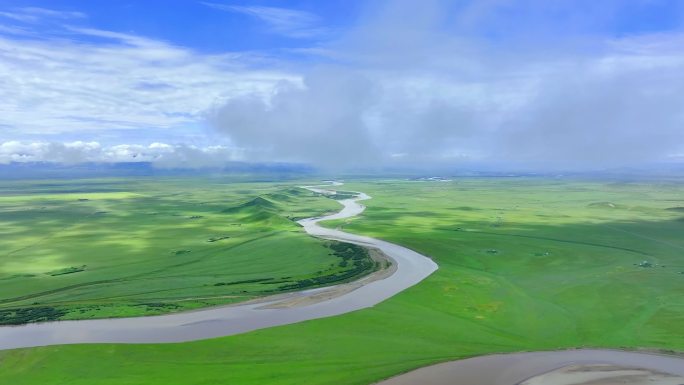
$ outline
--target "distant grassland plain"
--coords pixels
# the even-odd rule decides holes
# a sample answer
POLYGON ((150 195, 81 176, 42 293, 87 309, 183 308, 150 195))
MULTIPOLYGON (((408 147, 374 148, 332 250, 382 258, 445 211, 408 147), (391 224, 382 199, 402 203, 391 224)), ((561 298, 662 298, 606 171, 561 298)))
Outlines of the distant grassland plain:
POLYGON ((437 362, 497 352, 570 348, 579 346, 684 350, 684 219, 684 185, 677 181, 640 183, 511 178, 465 179, 448 182, 384 181, 365 180, 346 184, 345 189, 363 191, 373 196, 365 213, 354 219, 334 222, 327 225, 399 243, 434 258, 441 268, 423 282, 373 308, 339 316, 216 339, 178 344, 56 346, 0 352, 0 383, 25 384, 61 383, 71 384, 366 384, 415 368, 437 362))
POLYGON ((166 179, 162 180, 119 180, 4 182, 0 200, 2 231, 0 245, 0 324, 14 324, 37 321, 149 315, 242 301, 294 288, 316 286, 312 279, 361 275, 367 271, 355 271, 353 263, 345 262, 340 248, 307 235, 293 220, 338 210, 340 205, 333 200, 315 196, 312 192, 289 185, 285 186, 274 183, 223 183, 219 181, 193 179, 183 180, 166 179))

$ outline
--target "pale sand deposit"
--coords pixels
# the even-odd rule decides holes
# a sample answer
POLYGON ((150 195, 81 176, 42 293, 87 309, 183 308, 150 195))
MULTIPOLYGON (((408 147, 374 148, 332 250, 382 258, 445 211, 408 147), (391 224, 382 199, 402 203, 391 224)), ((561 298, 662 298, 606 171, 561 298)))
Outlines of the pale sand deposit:
POLYGON ((684 385, 684 377, 647 369, 631 368, 605 364, 603 365, 575 365, 564 367, 542 375, 530 379, 521 383, 520 385, 630 385, 684 385))
MULTIPOLYGON (((379 382, 378 385, 538 385, 582 384, 587 385, 640 384, 636 382, 618 382, 622 381, 637 381, 640 375, 647 375, 650 371, 652 375, 645 384, 659 384, 654 381, 668 381, 684 377, 684 360, 681 356, 614 350, 584 349, 570 350, 495 354, 447 362, 422 368, 379 382), (578 371, 572 374, 554 372, 559 368, 588 368, 597 365, 607 365, 625 370, 622 374, 630 374, 632 378, 618 378, 616 382, 612 382, 600 372, 578 371), (641 372, 629 371, 623 368, 640 368, 641 372)), ((684 385, 684 382, 675 382, 675 385, 684 385)))

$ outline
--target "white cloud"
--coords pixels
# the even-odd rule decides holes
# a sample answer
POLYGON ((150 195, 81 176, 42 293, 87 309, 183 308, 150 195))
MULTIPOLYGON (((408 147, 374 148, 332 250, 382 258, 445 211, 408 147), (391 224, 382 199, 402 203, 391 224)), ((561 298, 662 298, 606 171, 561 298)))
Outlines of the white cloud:
POLYGON ((201 2, 207 6, 218 10, 238 13, 254 17, 267 24, 272 32, 295 38, 308 38, 322 35, 326 32, 325 28, 320 27, 320 19, 317 15, 307 12, 296 10, 276 7, 256 6, 243 6, 231 5, 208 2, 201 2))
POLYGON ((38 142, 29 142, 9 141, 0 144, 0 163, 21 162, 41 162, 45 161, 67 163, 78 163, 90 161, 100 153, 101 149, 100 144, 96 142, 83 142, 79 141, 64 143, 38 142))
POLYGON ((201 147, 181 144, 177 145, 156 142, 149 145, 131 144, 122 144, 110 146, 103 146, 97 142, 44 142, 8 141, 0 143, 0 164, 38 162, 73 164, 89 162, 102 163, 141 162, 150 162, 159 167, 171 167, 194 168, 212 166, 220 166, 232 161, 241 159, 240 151, 224 146, 218 145, 201 147))
MULTIPOLYGON (((161 164, 208 164, 224 158, 274 161, 300 161, 340 168, 358 165, 451 165, 477 161, 504 167, 563 168, 597 168, 673 159, 684 151, 684 54, 681 49, 684 36, 677 30, 617 37, 602 30, 626 8, 621 1, 596 2, 581 0, 582 7, 539 0, 526 0, 511 8, 512 0, 463 1, 382 1, 365 9, 359 23, 337 40, 298 50, 325 60, 304 66, 297 62, 269 61, 250 53, 211 55, 142 36, 82 27, 63 27, 60 37, 30 36, 25 25, 0 28, 0 140, 40 137, 34 142, 8 141, 1 161, 151 161, 161 164), (170 145, 206 134, 195 128, 206 116, 231 147, 170 145), (147 145, 125 144, 96 147, 48 140, 47 134, 113 143, 107 136, 116 130, 137 138, 121 142, 158 142, 147 145), (300 68, 302 73, 292 74, 279 68, 300 68)), ((202 3, 215 9, 249 15, 268 24, 270 31, 298 38, 315 34, 321 22, 314 14, 280 8, 202 3)), ((40 12, 13 12, 17 17, 48 17, 40 12)), ((190 143, 211 142, 207 137, 190 143)))
MULTIPOLYGON (((304 74, 303 87, 277 87, 269 103, 250 97, 234 98, 215 110, 212 123, 240 146, 255 150, 262 158, 277 157, 320 164, 350 166, 356 161, 385 165, 457 165, 472 161, 508 168, 533 168, 582 169, 637 165, 660 161, 684 149, 684 75, 684 54, 681 50, 684 35, 675 31, 618 38, 598 35, 541 36, 538 31, 512 31, 513 37, 489 39, 469 34, 478 12, 488 12, 486 7, 468 16, 467 27, 447 25, 449 9, 440 1, 391 1, 345 36, 325 47, 344 60, 344 65, 320 65, 304 74)), ((511 2, 491 1, 491 8, 511 2)), ((530 8, 542 2, 526 1, 530 8)))
POLYGON ((20 134, 40 135, 66 133, 103 132, 115 129, 142 129, 169 132, 182 126, 202 121, 205 111, 215 104, 241 94, 266 94, 281 80, 297 81, 297 76, 275 70, 251 70, 248 65, 259 58, 245 54, 230 54, 214 55, 202 54, 161 41, 127 34, 84 28, 69 28, 69 39, 52 37, 15 39, 0 33, 0 138, 10 139, 20 134), (89 42, 87 37, 105 38, 104 42, 89 42))

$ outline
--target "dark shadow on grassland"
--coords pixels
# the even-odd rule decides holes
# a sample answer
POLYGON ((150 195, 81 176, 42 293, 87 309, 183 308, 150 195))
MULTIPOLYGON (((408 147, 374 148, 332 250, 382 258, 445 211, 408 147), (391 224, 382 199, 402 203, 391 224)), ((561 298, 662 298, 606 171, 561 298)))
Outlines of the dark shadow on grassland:
MULTIPOLYGON (((372 202, 365 217, 342 226, 347 231, 367 234, 399 243, 435 258, 441 268, 429 281, 440 280, 440 286, 428 301, 433 302, 442 296, 454 299, 454 303, 445 302, 439 311, 447 311, 468 318, 482 326, 487 325, 519 334, 520 339, 542 334, 545 328, 535 328, 542 320, 526 323, 525 319, 546 316, 556 321, 563 334, 574 334, 585 343, 611 341, 627 343, 649 335, 643 346, 677 346, 684 350, 684 340, 675 326, 684 321, 684 253, 684 220, 676 217, 678 210, 599 202, 592 196, 570 201, 577 209, 567 206, 553 207, 555 202, 569 199, 561 192, 556 196, 536 202, 535 197, 521 200, 520 209, 512 205, 506 209, 495 208, 496 200, 478 201, 478 205, 467 206, 434 200, 427 196, 422 200, 429 210, 402 210, 397 199, 372 202), (620 220, 607 220, 615 213, 620 220), (620 333, 634 335, 627 338, 619 337, 620 333), (508 319, 505 314, 518 314, 508 319), (472 299, 463 301, 461 295, 472 299)), ((501 195, 508 203, 513 198, 501 195)))
MULTIPOLYGON (((684 229, 684 217, 660 221, 641 220, 589 223, 554 224, 550 223, 536 224, 528 224, 494 220, 488 221, 459 221, 458 226, 435 226, 434 231, 454 240, 478 240, 488 247, 490 257, 506 253, 516 253, 517 257, 526 259, 525 251, 529 251, 531 257, 537 258, 537 262, 554 257, 546 248, 564 250, 563 257, 574 248, 585 250, 593 250, 607 258, 616 258, 615 261, 639 263, 646 260, 652 264, 656 264, 662 269, 677 271, 677 267, 684 269, 684 240, 680 237, 684 229), (523 251, 526 246, 537 249, 523 251)), ((581 260, 582 256, 577 251, 574 256, 581 260)))
POLYGON ((322 242, 309 237, 290 217, 294 215, 318 215, 327 210, 315 204, 314 200, 321 200, 334 207, 334 202, 288 187, 279 190, 276 197, 288 204, 260 197, 256 190, 249 190, 251 197, 236 195, 197 201, 192 197, 170 198, 165 195, 111 201, 74 199, 18 204, 9 203, 4 206, 7 211, 2 222, 15 233, 15 239, 26 241, 13 243, 2 261, 8 263, 23 259, 29 262, 48 254, 51 262, 57 261, 59 266, 33 272, 13 272, 0 275, 0 309, 38 308, 38 312, 27 312, 23 319, 47 320, 61 315, 64 306, 78 318, 155 314, 184 309, 179 304, 196 307, 230 303, 272 293, 284 285, 350 270, 350 266, 339 266, 340 262, 322 242), (273 256, 287 253, 291 259, 305 253, 310 263, 315 252, 322 256, 306 272, 306 261, 296 268, 289 268, 273 256), (74 271, 74 266, 83 266, 78 273, 52 277, 54 271, 74 271), (58 306, 60 311, 47 311, 50 306, 58 306), (258 258, 266 252, 272 259, 258 258))
MULTIPOLYGON (((436 286, 435 295, 452 298, 453 302, 437 300, 442 311, 528 339, 546 338, 550 341, 557 340, 560 346, 631 346, 660 347, 684 350, 684 337, 680 329, 684 321, 684 239, 680 236, 684 231, 684 222, 680 218, 660 221, 624 221, 597 223, 576 223, 563 225, 506 223, 495 225, 487 221, 459 222, 458 226, 439 226, 429 231, 409 233, 387 237, 435 258, 440 267, 432 282, 436 286)), ((395 223, 397 235, 403 229, 395 223)))
POLYGON ((347 231, 367 234, 404 245, 434 258, 441 267, 434 275, 406 295, 426 296, 418 301, 426 318, 417 322, 446 331, 427 320, 433 317, 461 321, 494 334, 522 349, 532 342, 554 347, 593 346, 631 346, 664 347, 684 350, 684 338, 679 330, 684 318, 684 221, 667 213, 674 210, 630 208, 630 215, 636 216, 643 212, 667 217, 662 220, 635 220, 558 223, 572 218, 562 213, 526 216, 523 220, 537 223, 517 222, 498 216, 498 209, 464 210, 457 205, 453 210, 485 212, 474 219, 456 215, 442 207, 432 210, 410 211, 373 205, 364 218, 340 225, 347 231))

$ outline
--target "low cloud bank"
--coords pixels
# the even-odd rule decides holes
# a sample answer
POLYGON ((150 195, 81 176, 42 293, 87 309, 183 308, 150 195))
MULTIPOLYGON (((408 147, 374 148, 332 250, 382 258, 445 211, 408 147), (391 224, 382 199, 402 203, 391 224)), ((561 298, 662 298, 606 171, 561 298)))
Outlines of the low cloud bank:
POLYGON ((161 168, 195 168, 221 166, 231 161, 239 159, 239 152, 224 146, 213 146, 201 147, 186 145, 171 145, 163 143, 153 143, 149 145, 129 144, 122 144, 110 146, 103 146, 97 142, 31 142, 9 141, 0 144, 0 164, 19 163, 32 163, 43 162, 68 164, 91 163, 128 163, 132 162, 149 163, 161 168))
POLYGON ((235 97, 209 114, 211 125, 254 156, 351 167, 361 164, 384 166, 436 167, 478 164, 504 168, 581 170, 638 165, 672 160, 684 150, 684 54, 681 48, 684 36, 677 30, 620 36, 599 29, 627 11, 637 14, 643 5, 606 2, 601 5, 580 1, 582 7, 529 0, 512 5, 509 1, 463 2, 436 1, 387 1, 366 11, 366 17, 340 40, 327 43, 321 50, 333 64, 318 64, 304 74, 302 83, 280 82, 267 97, 253 95, 235 97), (499 36, 497 25, 514 16, 523 21, 499 36), (555 18, 559 26, 574 26, 566 30, 547 23, 555 18), (579 8, 592 10, 575 20, 579 8))

